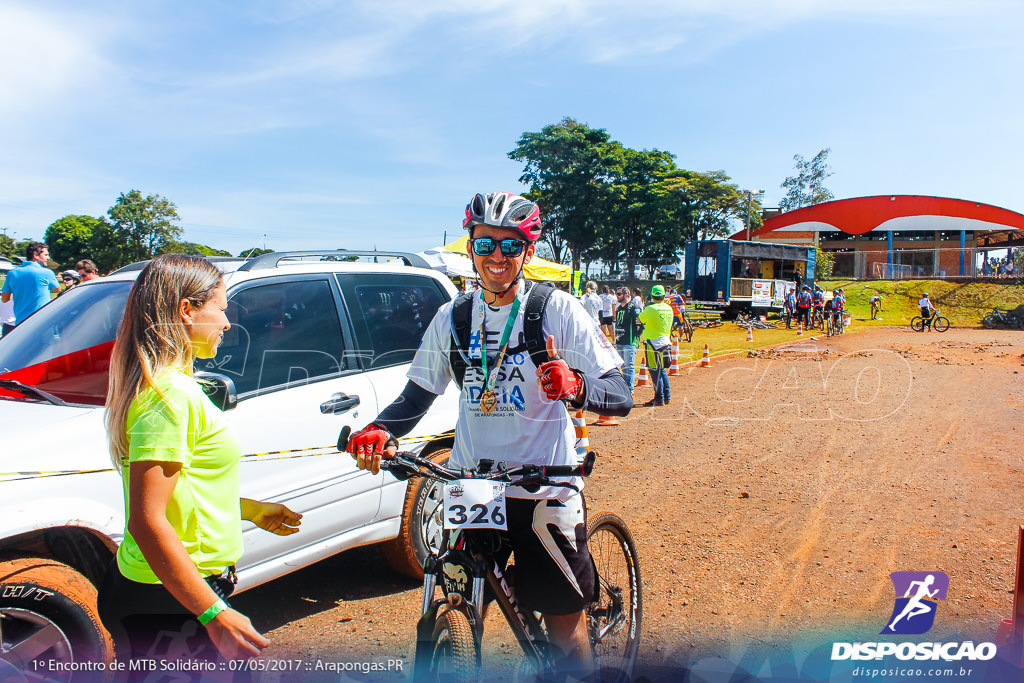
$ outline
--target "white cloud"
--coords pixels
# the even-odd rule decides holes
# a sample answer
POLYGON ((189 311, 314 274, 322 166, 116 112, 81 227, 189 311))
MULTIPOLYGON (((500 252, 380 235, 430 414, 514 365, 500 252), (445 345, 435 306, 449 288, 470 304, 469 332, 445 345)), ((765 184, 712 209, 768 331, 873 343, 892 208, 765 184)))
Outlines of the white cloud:
POLYGON ((28 9, 11 4, 0 6, 0 61, 3 65, 0 75, 0 117, 15 112, 38 111, 55 106, 61 99, 77 97, 101 79, 109 67, 98 51, 97 45, 102 43, 103 28, 88 18, 28 9))

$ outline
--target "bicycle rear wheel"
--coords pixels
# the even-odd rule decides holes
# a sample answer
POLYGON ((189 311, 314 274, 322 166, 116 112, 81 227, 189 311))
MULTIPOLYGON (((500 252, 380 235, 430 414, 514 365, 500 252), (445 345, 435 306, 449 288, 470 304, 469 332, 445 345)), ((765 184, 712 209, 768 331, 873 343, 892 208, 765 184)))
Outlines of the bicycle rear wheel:
POLYGON ((939 316, 934 319, 932 323, 932 327, 935 331, 940 332, 944 332, 948 329, 950 325, 949 320, 943 316, 939 316))
MULTIPOLYGON (((597 600, 586 609, 588 630, 597 666, 602 670, 614 675, 614 679, 619 683, 630 680, 639 648, 642 620, 642 589, 640 569, 634 540, 624 522, 617 515, 606 513, 597 516, 589 525, 588 545, 597 569, 599 586, 597 600)), ((613 680, 603 675, 601 680, 613 680)))
POLYGON ((464 613, 457 609, 449 609, 438 616, 433 633, 434 648, 431 662, 429 679, 449 683, 458 683, 476 681, 478 677, 481 659, 481 654, 468 619, 464 613))
POLYGON ((915 331, 920 332, 924 330, 925 322, 923 318, 919 316, 915 316, 911 322, 911 328, 915 331))

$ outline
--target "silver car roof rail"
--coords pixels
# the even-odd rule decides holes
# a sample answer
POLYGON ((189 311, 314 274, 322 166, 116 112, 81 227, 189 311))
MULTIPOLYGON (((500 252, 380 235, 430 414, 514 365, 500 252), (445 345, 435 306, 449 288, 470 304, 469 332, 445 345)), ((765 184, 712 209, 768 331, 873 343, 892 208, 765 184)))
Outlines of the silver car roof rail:
POLYGON ((320 261, 343 260, 347 257, 384 257, 401 259, 407 266, 425 268, 429 270, 430 266, 426 260, 415 254, 404 252, 371 251, 331 250, 325 251, 314 250, 310 251, 292 251, 267 253, 248 260, 237 271, 249 271, 276 268, 281 260, 294 258, 313 257, 320 257, 320 261))
MULTIPOLYGON (((121 267, 116 270, 111 272, 110 275, 129 272, 141 271, 151 260, 143 260, 145 261, 134 262, 121 267)), ((245 262, 244 257, 220 256, 202 256, 207 260, 214 263, 227 262, 245 262)))

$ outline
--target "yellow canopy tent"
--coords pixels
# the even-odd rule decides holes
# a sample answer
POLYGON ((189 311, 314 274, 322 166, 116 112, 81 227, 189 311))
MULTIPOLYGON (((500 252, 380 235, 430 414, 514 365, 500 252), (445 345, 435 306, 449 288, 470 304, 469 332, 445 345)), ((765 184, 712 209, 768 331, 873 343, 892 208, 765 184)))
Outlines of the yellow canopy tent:
MULTIPOLYGON (((558 264, 539 257, 535 255, 523 270, 527 279, 538 281, 569 281, 571 274, 571 266, 558 264)), ((459 239, 443 247, 449 251, 468 256, 468 235, 464 235, 459 239)))

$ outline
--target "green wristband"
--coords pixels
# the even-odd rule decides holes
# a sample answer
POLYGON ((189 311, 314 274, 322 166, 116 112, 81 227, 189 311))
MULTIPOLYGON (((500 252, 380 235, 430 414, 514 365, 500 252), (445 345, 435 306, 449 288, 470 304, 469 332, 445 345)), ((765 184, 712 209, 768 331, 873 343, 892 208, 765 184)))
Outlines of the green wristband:
POLYGON ((219 599, 197 618, 200 623, 205 626, 219 614, 229 607, 223 599, 217 598, 219 599))

